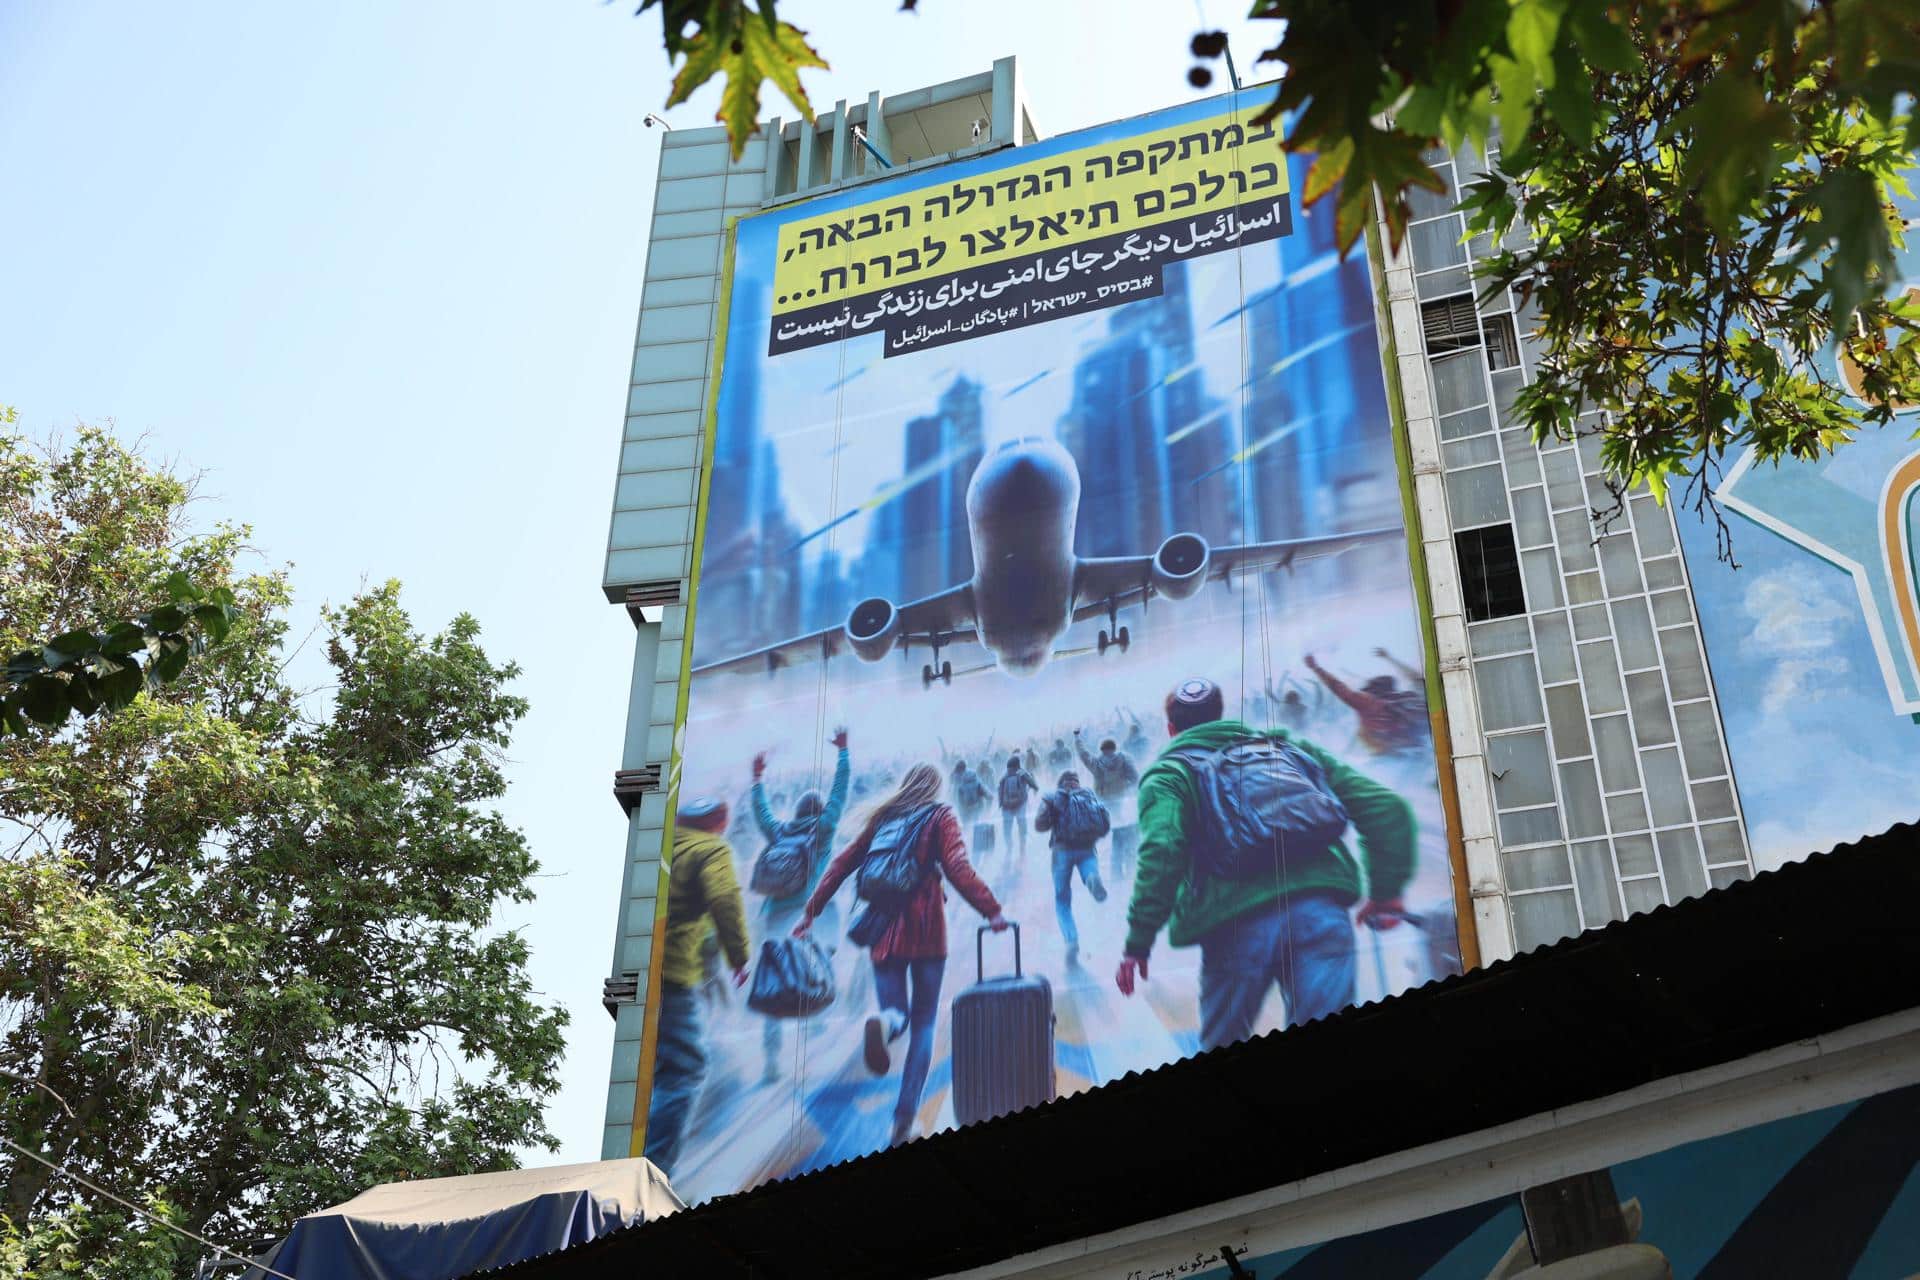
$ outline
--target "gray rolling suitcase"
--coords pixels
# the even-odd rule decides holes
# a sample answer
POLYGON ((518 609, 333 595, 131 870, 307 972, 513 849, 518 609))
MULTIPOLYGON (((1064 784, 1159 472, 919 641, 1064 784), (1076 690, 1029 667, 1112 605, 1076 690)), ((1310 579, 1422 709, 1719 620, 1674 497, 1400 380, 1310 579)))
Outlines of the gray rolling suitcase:
POLYGON ((952 1080, 954 1116, 958 1125, 970 1124, 1050 1101, 1055 1097, 1055 1019, 1051 984, 1043 975, 1024 976, 1021 970, 1019 925, 1013 924, 1015 973, 990 979, 984 977, 983 942, 989 927, 981 926, 976 936, 977 983, 958 994, 952 1002, 952 1080))
POLYGON ((972 837, 972 853, 976 855, 994 850, 995 832, 992 822, 981 822, 974 825, 972 837))

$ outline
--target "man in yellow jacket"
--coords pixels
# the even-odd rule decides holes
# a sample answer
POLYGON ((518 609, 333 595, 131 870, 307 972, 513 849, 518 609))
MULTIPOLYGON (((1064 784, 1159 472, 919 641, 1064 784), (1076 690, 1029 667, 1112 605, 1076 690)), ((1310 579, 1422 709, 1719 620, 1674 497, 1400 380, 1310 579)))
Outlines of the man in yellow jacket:
POLYGON ((702 798, 689 801, 678 810, 672 849, 657 1040, 644 1154, 671 1180, 687 1121, 703 1085, 708 1064, 703 1010, 697 993, 704 977, 700 951, 710 928, 716 932, 737 988, 747 983, 749 951, 744 902, 736 876, 732 848, 724 837, 730 815, 724 801, 702 798))

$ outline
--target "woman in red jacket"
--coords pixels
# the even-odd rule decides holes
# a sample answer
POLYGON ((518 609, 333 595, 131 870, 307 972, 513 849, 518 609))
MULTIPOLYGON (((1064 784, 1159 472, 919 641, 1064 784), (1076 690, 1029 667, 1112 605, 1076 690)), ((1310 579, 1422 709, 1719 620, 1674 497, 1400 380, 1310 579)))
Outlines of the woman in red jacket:
POLYGON ((909 1139, 931 1063, 939 994, 947 956, 943 877, 998 931, 1008 927, 995 896, 969 863, 959 823, 950 807, 939 803, 943 777, 933 765, 919 764, 910 769, 896 791, 867 814, 857 837, 834 857, 806 904, 793 936, 804 936, 842 884, 865 860, 877 829, 894 818, 920 817, 916 855, 924 870, 912 895, 870 948, 880 1012, 866 1021, 865 1062, 876 1075, 891 1068, 890 1043, 906 1032, 909 1040, 890 1144, 909 1139))

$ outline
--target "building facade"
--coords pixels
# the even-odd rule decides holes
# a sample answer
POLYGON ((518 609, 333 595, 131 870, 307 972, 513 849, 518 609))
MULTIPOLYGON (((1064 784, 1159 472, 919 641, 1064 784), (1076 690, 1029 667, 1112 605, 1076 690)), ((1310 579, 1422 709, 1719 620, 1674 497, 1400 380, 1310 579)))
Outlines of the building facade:
MULTIPOLYGON (((1540 358, 1527 309, 1510 296, 1478 297, 1471 269, 1492 247, 1468 238, 1453 203, 1480 160, 1430 154, 1445 191, 1416 193, 1416 221, 1397 255, 1380 229, 1358 290, 1341 272, 1327 226, 1289 195, 1292 223, 1259 250, 1263 285, 1224 292, 1205 256, 1157 263, 1151 296, 1077 313, 1057 360, 1031 377, 996 379, 960 357, 889 400, 861 400, 886 368, 848 363, 808 384, 830 421, 743 349, 779 350, 780 319, 727 314, 746 289, 730 256, 741 219, 786 231, 922 177, 967 176, 1081 144, 1035 133, 1012 58, 977 76, 763 127, 734 160, 721 129, 674 129, 664 140, 603 588, 636 625, 627 737, 614 788, 628 823, 607 1004, 617 1024, 603 1146, 608 1159, 639 1153, 652 1077, 660 978, 662 851, 685 776, 694 667, 766 653, 767 699, 730 694, 726 716, 776 719, 815 697, 820 725, 803 766, 768 791, 787 802, 831 773, 827 708, 856 689, 823 660, 818 694, 804 691, 776 652, 798 635, 833 657, 861 608, 932 598, 981 569, 968 492, 1007 438, 1057 441, 1078 477, 1069 548, 1083 559, 1125 560, 1189 532, 1228 550, 1331 537, 1404 536, 1345 547, 1341 561, 1287 563, 1255 590, 1206 594, 1204 610, 1138 646, 1149 665, 1213 624, 1242 636, 1228 711, 1279 724, 1296 715, 1322 741, 1366 672, 1350 653, 1346 681, 1311 675, 1326 619, 1388 606, 1348 581, 1376 569, 1409 578, 1404 624, 1378 651, 1424 679, 1423 751, 1373 751, 1405 786, 1434 849, 1416 886, 1446 910, 1425 949, 1389 946, 1360 963, 1363 1002, 1722 888, 1858 832, 1756 836, 1736 772, 1765 767, 1760 746, 1811 661, 1846 677, 1849 637, 1871 625, 1836 604, 1782 638, 1769 616, 1738 614, 1726 565, 1647 493, 1617 499, 1602 473, 1596 418, 1575 439, 1534 444, 1512 408, 1540 358), (828 452, 869 448, 865 404, 903 405, 868 470, 892 477, 818 506, 794 474, 828 452), (790 429, 717 429, 769 402, 791 417, 790 429), (702 652, 689 653, 688 612, 698 591, 702 652), (1749 649, 1776 646, 1774 667, 1748 671, 1749 649), (1350 359, 1355 340, 1378 358, 1350 359)), ((945 767, 992 769, 1016 743, 953 700, 885 704, 893 718, 931 719, 945 767)), ((1090 607, 1074 635, 1100 657, 1164 605, 1090 607)), ((1078 1087, 1095 1086, 1134 1063, 1085 1028, 1064 1032, 1078 1087)), ((976 672, 940 656, 968 624, 932 631, 927 693, 976 672)), ((756 1105, 747 1088, 696 1102, 693 1124, 726 1125, 756 1105)), ((1067 719, 1031 733, 1025 761, 1052 782, 1047 739, 1065 754, 1067 719)), ((1171 1014, 1159 1061, 1194 1053, 1196 1031, 1171 1014)), ((724 1170, 729 1189, 810 1167, 803 1162, 724 1170)), ((743 876, 760 838, 734 813, 743 876)), ((968 824, 977 861, 994 849, 994 823, 968 824)), ((1882 670, 1905 672, 1897 636, 1878 645, 1882 670)), ((1905 475, 1906 453, 1890 443, 1874 465, 1905 475)), ((1252 156, 1250 116, 1229 126, 1252 156)), ((808 1034, 780 1042, 806 1065, 808 1034)), ((1113 736, 1143 716, 1117 707, 1113 736)), ((1011 826, 996 831, 1011 876, 1011 826)))
POLYGON ((1535 445, 1512 407, 1540 357, 1526 312, 1505 289, 1489 299, 1473 284, 1473 264, 1493 251, 1482 237, 1469 240, 1454 204, 1482 161, 1440 152, 1428 157, 1445 191, 1416 191, 1416 215, 1401 254, 1388 262, 1385 278, 1443 677, 1466 853, 1482 957, 1492 960, 1751 876, 1753 869, 1673 511, 1643 492, 1617 501, 1601 468, 1597 413, 1577 438, 1535 445))

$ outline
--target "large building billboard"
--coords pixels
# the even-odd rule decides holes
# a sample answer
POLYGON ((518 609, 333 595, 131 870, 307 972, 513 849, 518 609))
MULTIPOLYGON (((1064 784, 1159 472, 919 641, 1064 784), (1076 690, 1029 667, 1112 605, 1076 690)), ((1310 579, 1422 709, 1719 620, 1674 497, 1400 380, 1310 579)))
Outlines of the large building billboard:
POLYGON ((1448 845, 1431 735, 1425 652, 1367 262, 1335 253, 1329 207, 1306 214, 1272 129, 1252 123, 1264 94, 1210 101, 898 177, 740 220, 734 238, 693 604, 647 1148, 690 1202, 805 1171, 1400 990, 1459 967, 1448 845))
MULTIPOLYGON (((1732 462, 1717 490, 1727 541, 1712 518, 1682 518, 1682 537, 1756 866, 1759 871, 1920 816, 1920 532, 1920 443, 1914 406, 1907 406, 1885 427, 1862 426, 1853 442, 1817 460, 1758 464, 1749 450, 1732 462)), ((1908 290, 1920 290, 1920 246, 1909 207, 1908 243, 1900 264, 1908 290)), ((1816 357, 1842 386, 1853 389, 1853 371, 1834 352, 1816 357)))

